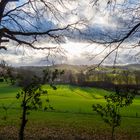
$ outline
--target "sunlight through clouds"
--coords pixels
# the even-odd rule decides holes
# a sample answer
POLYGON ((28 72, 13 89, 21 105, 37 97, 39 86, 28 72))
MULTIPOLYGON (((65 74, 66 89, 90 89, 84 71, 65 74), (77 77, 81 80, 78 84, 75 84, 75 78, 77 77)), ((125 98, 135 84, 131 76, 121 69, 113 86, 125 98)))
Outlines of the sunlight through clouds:
MULTIPOLYGON (((123 18, 115 13, 117 11, 110 12, 110 7, 106 5, 106 0, 104 0, 97 6, 93 6, 90 0, 84 1, 86 0, 82 0, 72 1, 74 0, 66 1, 62 4, 58 3, 58 1, 52 0, 48 0, 48 2, 54 2, 54 6, 56 6, 57 10, 55 12, 59 11, 60 13, 57 18, 50 12, 52 14, 45 14, 41 11, 42 20, 37 20, 37 17, 33 19, 30 23, 20 20, 19 21, 22 25, 26 26, 26 31, 34 31, 30 24, 38 26, 38 30, 42 31, 52 29, 59 27, 63 27, 69 24, 82 20, 82 23, 78 25, 75 25, 76 30, 70 32, 62 31, 56 32, 56 34, 63 36, 63 40, 57 44, 52 41, 48 42, 51 39, 47 37, 42 38, 35 44, 39 47, 47 46, 52 47, 57 47, 61 53, 60 54, 52 51, 50 56, 50 61, 54 61, 52 60, 57 58, 56 63, 67 63, 84 64, 88 64, 99 63, 105 55, 109 52, 110 48, 108 48, 104 51, 105 46, 93 43, 92 43, 91 39, 100 40, 108 39, 110 37, 117 37, 120 28, 125 27, 124 24, 129 19, 128 15, 123 18), (105 36, 103 36, 104 33, 109 33, 105 36), (95 59, 94 56, 97 56, 95 59), (98 53, 100 56, 98 57, 98 53), (81 34, 84 33, 85 35, 81 34), (65 58, 63 59, 60 58, 65 58)), ((10 48, 7 52, 1 50, 1 59, 5 58, 4 59, 13 64, 12 60, 13 61, 15 57, 15 65, 20 65, 23 63, 29 65, 38 65, 39 61, 43 60, 48 59, 47 56, 50 52, 47 50, 33 50, 23 46, 19 49, 15 49, 16 44, 12 42, 10 45, 15 47, 10 48)), ((119 50, 118 64, 127 63, 139 63, 139 59, 131 57, 138 52, 139 48, 134 48, 130 55, 129 49, 125 50, 121 49, 119 50)), ((5 12, 11 9, 15 8, 15 7, 23 4, 27 0, 19 0, 19 2, 13 2, 9 3, 7 7, 5 12)), ((28 5, 24 7, 25 12, 29 12, 33 16, 35 11, 30 7, 33 5, 28 5)), ((114 53, 105 61, 106 65, 114 61, 114 53)), ((17 28, 15 23, 12 27, 10 24, 6 23, 5 26, 6 26, 13 30, 13 29, 17 28)), ((118 0, 117 7, 125 1, 123 0, 118 0)), ((126 46, 132 44, 129 39, 126 46)), ((41 10, 42 5, 38 5, 38 10, 41 10)), ((29 37, 26 38, 29 42, 32 39, 29 37)), ((38 1, 35 2, 38 4, 38 1)), ((20 12, 19 14, 23 15, 20 12)))

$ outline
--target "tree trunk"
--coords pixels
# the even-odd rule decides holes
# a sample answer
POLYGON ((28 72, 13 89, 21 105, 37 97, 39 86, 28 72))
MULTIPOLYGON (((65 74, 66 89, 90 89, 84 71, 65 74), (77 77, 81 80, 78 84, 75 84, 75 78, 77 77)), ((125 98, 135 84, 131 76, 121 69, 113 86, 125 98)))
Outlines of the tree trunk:
POLYGON ((26 117, 26 106, 24 104, 23 108, 22 117, 21 118, 21 122, 19 134, 19 140, 24 140, 24 130, 27 122, 26 117))
POLYGON ((113 125, 111 135, 111 140, 115 140, 114 135, 115 127, 113 125))

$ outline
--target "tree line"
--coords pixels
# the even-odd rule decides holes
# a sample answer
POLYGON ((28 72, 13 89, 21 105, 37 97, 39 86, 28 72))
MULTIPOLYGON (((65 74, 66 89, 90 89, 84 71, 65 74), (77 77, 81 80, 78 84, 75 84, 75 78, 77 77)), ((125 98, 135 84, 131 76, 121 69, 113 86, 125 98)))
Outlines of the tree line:
MULTIPOLYGON (((128 86, 128 87, 133 89, 135 88, 139 88, 140 86, 140 72, 139 70, 135 70, 121 69, 115 71, 113 69, 109 71, 99 70, 95 70, 91 72, 83 70, 80 70, 76 72, 73 70, 62 70, 61 68, 61 71, 63 71, 63 75, 62 75, 56 79, 55 78, 55 83, 60 84, 68 84, 82 86, 96 87, 108 89, 114 89, 114 86, 119 86, 124 87, 128 86)), ((18 86, 24 86, 28 84, 32 79, 34 75, 35 75, 41 78, 43 77, 43 71, 35 69, 36 70, 32 69, 17 68, 7 67, 1 66, 0 75, 2 81, 2 76, 6 81, 10 80, 12 84, 16 84, 18 86), (16 78, 16 83, 15 81, 16 78)), ((50 67, 45 67, 41 69, 50 69, 50 67)))

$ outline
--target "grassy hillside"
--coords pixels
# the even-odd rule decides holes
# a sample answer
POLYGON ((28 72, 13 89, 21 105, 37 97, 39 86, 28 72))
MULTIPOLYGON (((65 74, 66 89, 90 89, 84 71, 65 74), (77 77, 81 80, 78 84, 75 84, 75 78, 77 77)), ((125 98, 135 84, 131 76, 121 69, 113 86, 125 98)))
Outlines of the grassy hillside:
MULTIPOLYGON (((94 112, 92 110, 92 105, 98 103, 105 103, 104 96, 105 95, 110 94, 111 92, 101 89, 85 87, 81 87, 68 85, 57 85, 57 90, 53 90, 50 86, 45 86, 45 85, 42 87, 48 91, 48 96, 42 96, 42 99, 49 98, 50 102, 49 103, 55 110, 53 111, 58 112, 62 112, 81 113, 85 113, 94 114, 94 112)), ((19 108, 19 103, 18 105, 19 100, 16 99, 16 95, 20 90, 20 88, 14 87, 4 83, 0 85, 0 105, 2 104, 9 105, 12 103, 13 106, 19 108)), ((124 116, 135 116, 137 112, 140 116, 140 109, 139 111, 140 101, 140 96, 136 96, 136 97, 132 105, 129 107, 121 111, 124 116)))
MULTIPOLYGON (((57 90, 53 90, 50 86, 44 86, 48 91, 48 96, 50 101, 49 104, 55 109, 54 111, 50 110, 44 112, 43 110, 36 111, 32 111, 32 112, 29 116, 29 122, 27 128, 31 131, 37 131, 36 133, 41 135, 42 131, 47 128, 48 129, 55 130, 55 133, 63 129, 63 132, 67 134, 68 133, 72 134, 75 133, 83 133, 83 130, 86 134, 84 135, 93 135, 93 132, 101 133, 102 131, 108 133, 110 130, 109 126, 106 125, 96 113, 92 111, 92 104, 100 103, 105 104, 104 95, 111 93, 107 91, 100 89, 83 87, 83 88, 77 86, 63 85, 58 85, 57 90), (33 125, 35 128, 31 129, 33 125), (39 128, 44 128, 43 130, 39 128)), ((0 119, 1 117, 0 125, 5 131, 5 127, 9 127, 14 126, 16 132, 19 125, 21 112, 20 107, 19 101, 15 97, 17 93, 20 89, 16 87, 13 87, 3 83, 0 86, 0 119), (2 106, 10 107, 7 112, 7 119, 3 121, 3 118, 6 114, 2 106)), ((133 104, 129 107, 122 110, 123 119, 121 127, 116 130, 120 133, 128 133, 135 136, 140 136, 136 133, 140 132, 140 118, 135 117, 137 112, 138 117, 140 117, 140 97, 137 96, 133 104)), ((42 96, 42 100, 46 98, 46 96, 42 96)))

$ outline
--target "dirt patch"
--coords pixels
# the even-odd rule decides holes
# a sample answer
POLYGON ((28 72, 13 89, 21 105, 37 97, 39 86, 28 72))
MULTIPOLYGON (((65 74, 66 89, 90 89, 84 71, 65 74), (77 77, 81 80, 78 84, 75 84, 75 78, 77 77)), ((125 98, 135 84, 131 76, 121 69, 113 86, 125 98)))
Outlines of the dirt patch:
MULTIPOLYGON (((67 128, 47 128, 48 127, 39 128, 29 127, 31 128, 27 128, 25 132, 25 140, 111 140, 109 132, 99 132, 93 131, 95 130, 88 132, 90 131, 83 130, 77 131, 73 129, 67 128)), ((4 127, 1 127, 0 130, 0 140, 18 140, 18 130, 16 127, 12 126, 8 126, 4 127)), ((120 133, 115 135, 116 139, 117 140, 140 140, 140 133, 132 135, 124 133, 120 133)))

